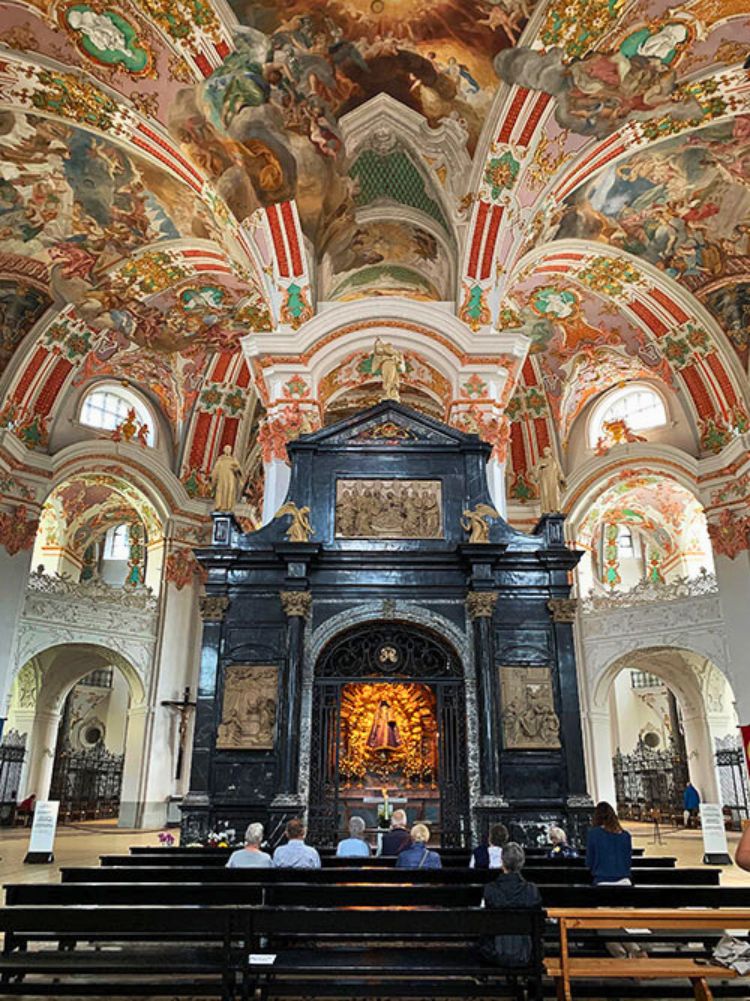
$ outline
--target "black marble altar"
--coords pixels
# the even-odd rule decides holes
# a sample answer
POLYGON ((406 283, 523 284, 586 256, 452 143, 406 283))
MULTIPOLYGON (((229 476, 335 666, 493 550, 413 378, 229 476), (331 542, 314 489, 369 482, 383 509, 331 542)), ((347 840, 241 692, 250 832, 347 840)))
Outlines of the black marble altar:
POLYGON ((243 534, 230 514, 215 514, 212 546, 196 552, 208 575, 190 790, 183 804, 183 836, 190 841, 225 820, 241 831, 250 820, 278 821, 309 809, 311 835, 319 842, 334 841, 337 827, 336 730, 337 695, 344 683, 359 680, 421 681, 434 687, 441 708, 443 841, 455 845, 481 836, 493 820, 515 823, 514 834, 535 840, 541 820, 562 822, 575 834, 588 811, 572 629, 569 575, 580 557, 563 542, 562 516, 543 516, 532 536, 517 532, 500 518, 493 519, 488 544, 469 544, 460 523, 463 509, 490 502, 485 473, 489 445, 394 402, 384 402, 350 419, 302 437, 288 446, 293 469, 288 499, 308 508, 314 532, 309 543, 286 542, 287 518, 276 519, 256 533, 243 534), (443 499, 442 538, 365 540, 334 537, 336 480, 361 478, 441 481, 443 499), (221 717, 224 670, 234 664, 279 666, 279 699, 274 750, 218 750, 214 742, 221 717), (499 666, 551 666, 561 747, 515 751, 503 746, 499 666), (377 664, 375 636, 386 636, 399 651, 398 663, 377 664))

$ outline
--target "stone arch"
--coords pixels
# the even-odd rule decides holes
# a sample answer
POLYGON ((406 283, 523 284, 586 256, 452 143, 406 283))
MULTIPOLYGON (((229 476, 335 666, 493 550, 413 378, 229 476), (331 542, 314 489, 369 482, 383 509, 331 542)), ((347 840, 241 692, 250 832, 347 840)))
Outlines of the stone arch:
POLYGON ((299 787, 302 796, 307 800, 309 796, 310 759, 313 689, 315 666, 324 649, 339 635, 357 626, 372 622, 395 621, 422 626, 453 647, 463 667, 463 682, 465 695, 468 756, 467 766, 470 803, 473 809, 480 797, 479 760, 478 754, 479 740, 475 675, 473 651, 468 633, 446 617, 409 602, 394 599, 390 601, 374 601, 334 614, 312 630, 308 629, 302 694, 299 787))
POLYGON ((657 676, 674 695, 681 709, 690 778, 701 792, 705 802, 720 802, 719 784, 715 765, 714 748, 708 717, 707 692, 712 671, 718 671, 729 686, 727 675, 708 655, 680 645, 654 645, 653 638, 636 644, 625 653, 617 652, 597 671, 591 673, 589 713, 590 763, 594 773, 591 777, 598 798, 616 802, 610 740, 612 724, 609 702, 613 684, 622 670, 633 667, 657 676))
POLYGON ((20 724, 30 736, 22 780, 21 795, 35 794, 40 800, 47 797, 51 780, 61 716, 65 700, 75 684, 92 671, 107 667, 115 667, 124 677, 129 691, 123 772, 120 796, 121 807, 119 821, 123 826, 131 826, 137 814, 137 803, 144 765, 142 754, 145 721, 147 717, 147 690, 142 677, 131 661, 116 650, 102 643, 61 643, 48 646, 22 665, 24 671, 31 664, 36 684, 16 712, 20 724))

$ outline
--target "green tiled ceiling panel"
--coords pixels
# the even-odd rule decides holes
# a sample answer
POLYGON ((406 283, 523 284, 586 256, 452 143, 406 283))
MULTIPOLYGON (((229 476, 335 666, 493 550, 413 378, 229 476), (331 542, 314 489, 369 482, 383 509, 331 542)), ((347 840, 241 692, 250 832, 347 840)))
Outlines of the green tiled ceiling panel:
POLYGON ((350 176, 359 182, 359 191, 355 196, 356 206, 365 206, 380 198, 386 198, 422 211, 434 219, 449 233, 449 227, 437 202, 431 198, 425 189, 424 179, 407 154, 397 150, 384 155, 380 155, 371 150, 364 150, 350 169, 350 176))

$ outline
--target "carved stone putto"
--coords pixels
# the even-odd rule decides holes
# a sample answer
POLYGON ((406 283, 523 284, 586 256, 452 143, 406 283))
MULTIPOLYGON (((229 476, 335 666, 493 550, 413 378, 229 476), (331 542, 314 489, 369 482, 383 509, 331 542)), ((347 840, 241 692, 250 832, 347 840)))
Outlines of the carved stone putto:
POLYGON ((492 617, 498 597, 498 593, 493 591, 472 591, 467 594, 466 605, 469 615, 472 620, 484 617, 492 617))
POLYGON ((201 596, 199 601, 201 618, 206 622, 219 622, 223 620, 230 603, 228 596, 214 595, 201 596))
POLYGON ((574 622, 578 605, 578 599, 565 599, 560 598, 548 600, 547 606, 555 623, 570 623, 574 622))
POLYGON ((281 591, 280 596, 284 613, 289 617, 299 617, 308 618, 312 603, 312 596, 310 592, 304 591, 281 591))

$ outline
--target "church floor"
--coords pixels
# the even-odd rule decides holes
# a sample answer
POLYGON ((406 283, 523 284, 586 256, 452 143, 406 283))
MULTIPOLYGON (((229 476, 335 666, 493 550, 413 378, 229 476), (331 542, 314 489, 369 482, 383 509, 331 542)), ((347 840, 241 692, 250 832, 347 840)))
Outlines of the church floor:
MULTIPOLYGON (((96 865, 101 854, 125 853, 131 845, 157 845, 157 831, 118 829, 111 821, 58 828, 55 845, 55 864, 48 866, 24 865, 23 860, 27 847, 29 831, 20 828, 15 830, 0 829, 0 883, 33 882, 59 882, 58 867, 96 865)), ((698 831, 662 832, 663 844, 654 844, 651 825, 628 823, 627 827, 632 833, 635 846, 644 847, 646 854, 677 856, 679 866, 700 866, 703 851, 701 835, 698 831)), ((733 865, 722 869, 721 885, 750 885, 750 873, 743 872, 733 865)), ((730 855, 734 854, 739 834, 728 834, 730 855)), ((91 1001, 109 1001, 103 997, 91 996, 91 1001)), ((31 1001, 30 996, 22 995, 19 1001, 31 1001)), ((155 997, 144 1001, 158 1001, 155 997)), ((411 997, 408 1001, 421 1001, 411 997)), ((611 997, 606 1001, 617 1001, 611 997)))

